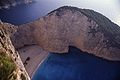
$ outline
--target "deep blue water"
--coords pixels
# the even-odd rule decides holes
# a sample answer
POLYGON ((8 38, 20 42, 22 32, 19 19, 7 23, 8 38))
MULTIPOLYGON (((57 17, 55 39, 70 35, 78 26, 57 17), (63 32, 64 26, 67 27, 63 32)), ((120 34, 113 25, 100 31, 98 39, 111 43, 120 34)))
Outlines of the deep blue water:
POLYGON ((14 7, 10 7, 9 9, 4 9, 0 10, 0 19, 4 22, 6 22, 11 23, 15 25, 19 25, 25 23, 33 21, 43 16, 47 15, 47 13, 51 12, 49 11, 53 11, 53 10, 65 5, 70 5, 69 1, 63 0, 58 0, 60 1, 54 0, 35 0, 33 3, 25 5, 26 4, 22 4, 14 7))
POLYGON ((26 4, 17 5, 19 6, 12 7, 9 9, 4 9, 0 10, 0 18, 3 22, 7 22, 11 23, 15 25, 17 25, 25 23, 30 22, 39 18, 45 15, 51 11, 61 6, 62 6, 61 0, 60 2, 55 1, 39 0, 36 2, 34 2, 30 4, 24 5, 26 4))
POLYGON ((42 64, 38 69, 34 76, 32 80, 120 80, 120 62, 116 62, 110 61, 96 57, 96 56, 88 54, 88 53, 83 52, 78 49, 74 47, 70 47, 68 54, 59 54, 51 53, 48 57, 42 64))

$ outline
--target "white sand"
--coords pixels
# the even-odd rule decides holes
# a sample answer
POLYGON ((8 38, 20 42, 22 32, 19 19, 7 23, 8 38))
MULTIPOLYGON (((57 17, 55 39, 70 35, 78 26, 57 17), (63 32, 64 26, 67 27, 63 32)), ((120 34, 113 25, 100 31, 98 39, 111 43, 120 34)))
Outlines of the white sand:
POLYGON ((35 45, 30 45, 32 46, 27 46, 17 51, 20 53, 21 58, 23 62, 24 63, 28 56, 29 58, 30 56, 30 60, 28 62, 27 60, 27 65, 25 65, 25 67, 30 77, 32 78, 32 77, 37 69, 40 65, 45 59, 48 55, 49 53, 45 51, 42 50, 39 46, 35 45))

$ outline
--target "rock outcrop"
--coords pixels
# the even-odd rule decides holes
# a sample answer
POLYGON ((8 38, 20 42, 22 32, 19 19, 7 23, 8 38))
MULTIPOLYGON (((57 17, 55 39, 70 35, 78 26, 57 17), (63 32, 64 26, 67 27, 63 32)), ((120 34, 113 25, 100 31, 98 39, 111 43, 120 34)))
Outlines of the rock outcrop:
POLYGON ((22 48, 22 47, 36 44, 35 40, 34 39, 33 32, 33 28, 29 26, 23 25, 15 27, 17 28, 17 32, 16 30, 15 35, 14 33, 12 37, 11 35, 12 44, 13 43, 15 48, 18 49, 22 48))
POLYGON ((34 0, 0 0, 0 9, 5 8, 9 8, 11 6, 16 6, 17 4, 26 3, 24 4, 30 3, 34 0))
POLYGON ((16 26, 6 23, 4 23, 0 22, 0 80, 30 80, 30 79, 25 69, 20 57, 18 53, 15 49, 11 42, 10 37, 16 30, 16 26))
POLYGON ((56 52, 60 53, 67 52, 68 50, 68 46, 74 46, 82 50, 82 51, 90 53, 103 58, 110 60, 120 60, 120 27, 112 22, 107 18, 101 14, 96 12, 92 10, 85 9, 81 9, 74 7, 65 6, 60 8, 59 8, 51 12, 47 15, 46 16, 35 21, 27 24, 22 25, 18 28, 18 32, 17 32, 12 36, 15 38, 13 42, 13 45, 16 41, 15 45, 19 44, 19 42, 25 42, 22 44, 25 44, 29 42, 34 42, 31 40, 34 40, 41 47, 45 50, 51 52, 56 52), (25 31, 26 30, 22 28, 28 28, 29 31, 25 33, 27 34, 28 32, 28 37, 23 36, 21 35, 17 35, 18 33, 24 33, 25 31), (22 29, 21 32, 19 32, 19 30, 21 27, 22 29), (35 39, 31 39, 31 35, 33 38, 35 39), (29 32, 30 30, 31 34, 29 32), (26 39, 26 40, 24 39, 25 37, 26 39), (32 41, 29 41, 30 40, 32 41))

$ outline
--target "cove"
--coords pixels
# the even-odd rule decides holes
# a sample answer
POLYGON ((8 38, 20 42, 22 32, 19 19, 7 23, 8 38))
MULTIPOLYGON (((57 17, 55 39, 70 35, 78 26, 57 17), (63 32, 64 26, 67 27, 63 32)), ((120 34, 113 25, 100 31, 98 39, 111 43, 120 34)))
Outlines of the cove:
POLYGON ((120 80, 120 62, 118 61, 109 61, 95 56, 87 53, 88 52, 83 52, 75 47, 71 47, 73 46, 69 47, 69 52, 66 54, 62 54, 50 53, 50 55, 48 57, 42 64, 38 69, 34 75, 32 80, 120 80))

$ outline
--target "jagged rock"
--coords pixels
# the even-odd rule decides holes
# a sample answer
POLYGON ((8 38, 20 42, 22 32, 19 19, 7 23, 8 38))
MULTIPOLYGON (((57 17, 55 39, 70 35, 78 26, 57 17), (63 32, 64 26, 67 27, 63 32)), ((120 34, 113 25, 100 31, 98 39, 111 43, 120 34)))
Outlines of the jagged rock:
POLYGON ((35 39, 34 41, 33 31, 32 33, 33 29, 34 28, 29 27, 31 26, 22 25, 17 27, 17 31, 12 35, 11 36, 12 43, 13 43, 15 48, 18 49, 19 49, 25 46, 36 44, 35 39))
POLYGON ((7 23, 2 23, 1 21, 0 25, 0 58, 1 56, 0 61, 0 72, 2 72, 2 69, 6 68, 6 67, 2 68, 4 66, 6 66, 6 65, 3 64, 7 64, 7 66, 8 68, 7 68, 8 72, 5 72, 5 71, 2 73, 0 73, 1 77, 0 75, 0 80, 23 80, 24 77, 24 80, 30 80, 30 79, 25 69, 18 53, 15 49, 11 42, 10 37, 16 30, 15 26, 12 25, 7 23), (10 62, 8 63, 9 62, 4 63, 1 58, 2 58, 1 54, 2 56, 3 54, 5 55, 3 57, 8 56, 8 58, 12 59, 9 61, 10 62), (10 70, 11 67, 9 69, 9 65, 10 67, 11 65, 10 66, 9 63, 14 64, 14 65, 17 67, 13 69, 15 70, 13 71, 9 74, 8 74, 10 70), (4 76, 1 75, 5 74, 4 75, 4 76))
MULTIPOLYGON (((50 52, 56 52, 60 53, 67 52, 68 50, 68 46, 74 46, 84 51, 95 55, 109 60, 120 60, 120 27, 112 22, 107 18, 101 14, 96 12, 92 10, 85 9, 81 9, 74 7, 65 6, 51 12, 47 15, 35 21, 24 25, 25 27, 24 28, 30 27, 32 30, 32 34, 30 35, 34 36, 36 42, 44 49, 50 52)), ((17 37, 16 42, 19 42, 19 40, 17 37)), ((28 41, 30 40, 28 37, 28 41)), ((15 36, 17 34, 16 32, 15 36)), ((20 37, 19 37, 20 39, 22 38, 20 37)), ((22 28, 22 25, 21 26, 22 28)))

